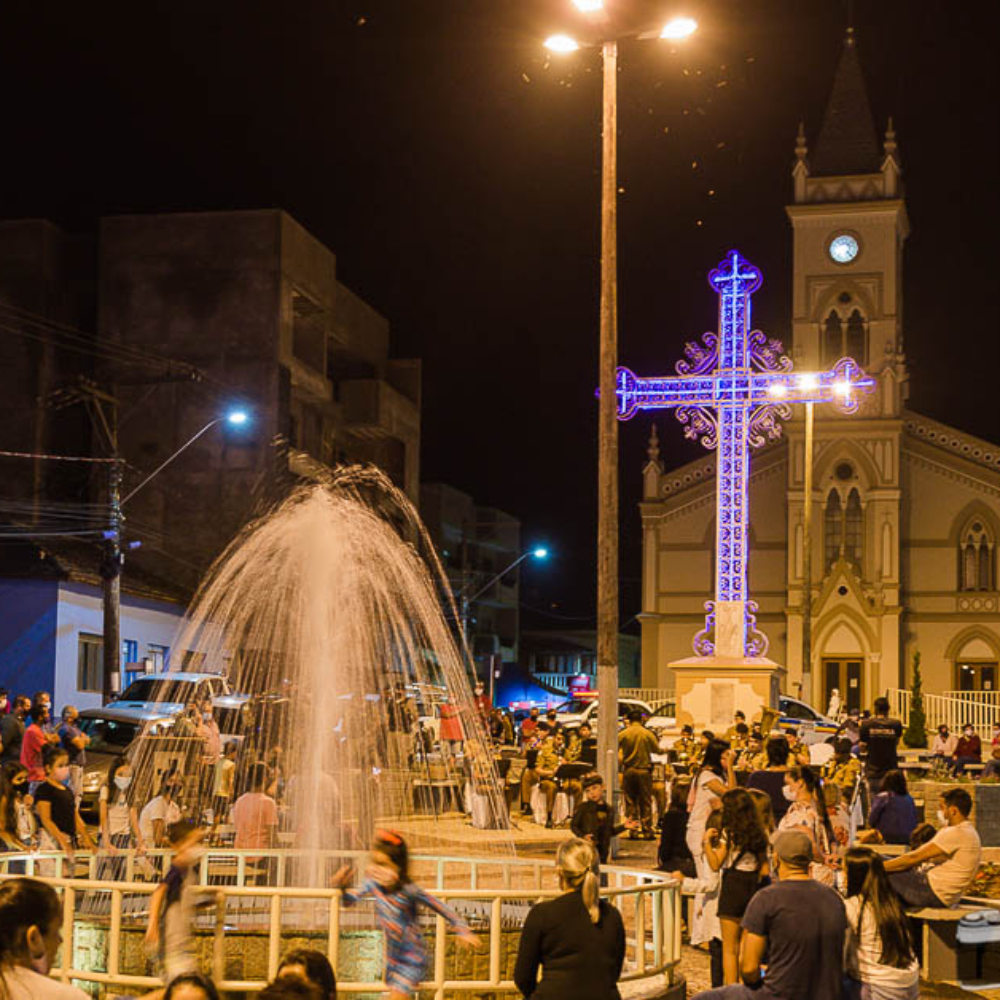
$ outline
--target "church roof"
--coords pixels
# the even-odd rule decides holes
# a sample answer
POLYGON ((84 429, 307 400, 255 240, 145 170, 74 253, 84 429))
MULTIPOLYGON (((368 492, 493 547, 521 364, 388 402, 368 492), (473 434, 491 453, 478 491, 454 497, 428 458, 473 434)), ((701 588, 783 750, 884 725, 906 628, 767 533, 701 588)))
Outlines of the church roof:
POLYGON ((853 32, 849 27, 814 153, 810 159, 810 173, 814 176, 832 175, 836 176, 875 173, 880 169, 879 146, 853 32))

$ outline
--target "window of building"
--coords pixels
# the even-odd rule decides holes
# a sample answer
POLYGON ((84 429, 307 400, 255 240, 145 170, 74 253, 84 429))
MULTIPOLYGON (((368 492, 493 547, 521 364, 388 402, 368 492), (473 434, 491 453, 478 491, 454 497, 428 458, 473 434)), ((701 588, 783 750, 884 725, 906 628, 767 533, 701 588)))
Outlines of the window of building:
POLYGON ((831 490, 828 496, 824 517, 824 544, 825 566, 827 572, 842 553, 845 560, 860 571, 862 565, 864 537, 863 512, 859 494, 855 488, 849 493, 846 505, 842 503, 838 490, 831 490))
POLYGON ((963 591, 987 591, 996 589, 995 560, 995 544, 991 533, 983 520, 973 520, 962 534, 960 543, 959 562, 960 572, 959 589, 963 591))
POLYGON ((78 668, 77 687, 79 691, 99 693, 103 691, 103 640, 101 636, 79 632, 78 641, 78 668))
POLYGON ((164 645, 152 644, 147 644, 147 658, 152 662, 153 672, 162 672, 167 669, 169 661, 169 647, 164 645))
POLYGON ((831 365, 841 358, 851 356, 861 367, 865 365, 867 350, 867 323, 862 313, 856 307, 848 316, 846 324, 836 310, 832 310, 823 324, 822 335, 822 352, 824 365, 831 365))
POLYGON ((137 663, 139 658, 139 645, 137 640, 132 640, 126 639, 122 640, 121 661, 123 664, 132 663, 137 663))
POLYGON ((956 686, 959 691, 997 691, 997 682, 998 666, 997 662, 981 661, 963 661, 956 664, 957 675, 956 686))
POLYGON ((842 507, 839 493, 835 490, 831 490, 827 500, 824 518, 824 543, 825 569, 828 571, 835 561, 839 558, 842 536, 842 507))
POLYGON ((300 292, 296 291, 292 295, 293 323, 292 352, 297 359, 319 373, 326 374, 326 332, 323 309, 316 303, 300 292))

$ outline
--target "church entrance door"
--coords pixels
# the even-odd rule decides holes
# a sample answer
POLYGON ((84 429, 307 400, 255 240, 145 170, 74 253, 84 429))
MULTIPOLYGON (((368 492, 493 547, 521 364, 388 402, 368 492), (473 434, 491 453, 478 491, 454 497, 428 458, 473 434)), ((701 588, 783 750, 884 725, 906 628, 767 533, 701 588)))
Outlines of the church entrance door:
POLYGON ((861 709, 863 696, 862 685, 862 661, 858 659, 823 659, 824 688, 826 701, 820 710, 824 710, 829 703, 830 694, 835 687, 839 690, 844 708, 849 711, 854 708, 861 709))

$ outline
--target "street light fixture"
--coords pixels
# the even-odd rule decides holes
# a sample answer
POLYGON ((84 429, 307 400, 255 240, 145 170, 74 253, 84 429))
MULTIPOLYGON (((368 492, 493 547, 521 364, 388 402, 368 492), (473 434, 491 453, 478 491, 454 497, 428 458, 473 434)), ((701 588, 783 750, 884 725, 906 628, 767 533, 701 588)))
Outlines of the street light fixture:
MULTIPOLYGON (((600 336, 599 391, 597 651, 597 674, 600 697, 598 712, 598 769, 613 800, 617 777, 618 668, 619 526, 617 406, 616 383, 617 353, 617 75, 618 37, 609 37, 601 42, 603 67, 600 336)), ((659 37, 676 41, 690 36, 698 26, 692 18, 677 18, 664 25, 659 37)), ((562 34, 549 39, 546 46, 556 53, 570 53, 580 47, 576 40, 562 34)), ((604 12, 604 3, 593 0, 573 0, 578 10, 592 14, 604 12)))

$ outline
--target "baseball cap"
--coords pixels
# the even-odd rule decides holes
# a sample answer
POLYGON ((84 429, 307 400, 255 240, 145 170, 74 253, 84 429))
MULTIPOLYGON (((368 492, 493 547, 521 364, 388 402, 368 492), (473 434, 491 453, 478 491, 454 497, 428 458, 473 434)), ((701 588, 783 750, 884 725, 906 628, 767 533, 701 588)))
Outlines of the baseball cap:
POLYGON ((807 868, 813 857, 813 850, 812 843, 806 834, 795 830, 777 831, 772 837, 771 842, 776 855, 779 859, 797 867, 807 868))

